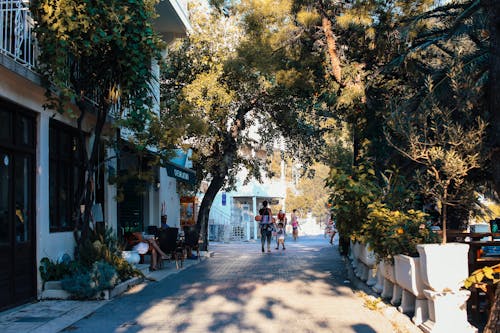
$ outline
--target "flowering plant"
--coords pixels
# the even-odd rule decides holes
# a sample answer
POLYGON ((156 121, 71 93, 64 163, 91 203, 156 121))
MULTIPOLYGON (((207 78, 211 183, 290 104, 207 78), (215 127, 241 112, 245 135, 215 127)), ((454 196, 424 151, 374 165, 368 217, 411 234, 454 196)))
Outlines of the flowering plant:
POLYGON ((416 245, 426 243, 434 243, 438 242, 437 235, 430 230, 430 226, 426 222, 427 213, 417 210, 409 210, 405 212, 397 210, 392 210, 386 207, 386 205, 379 202, 376 202, 369 205, 368 223, 364 224, 363 228, 363 232, 366 242, 370 244, 370 248, 375 252, 378 261, 384 260, 392 262, 395 255, 402 254, 415 257, 419 255, 416 249, 416 245))

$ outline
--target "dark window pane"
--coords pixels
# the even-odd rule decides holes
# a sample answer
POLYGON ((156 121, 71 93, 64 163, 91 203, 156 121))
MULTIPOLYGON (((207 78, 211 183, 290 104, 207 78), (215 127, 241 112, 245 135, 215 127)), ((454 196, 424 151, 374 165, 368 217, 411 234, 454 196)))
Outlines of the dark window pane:
POLYGON ((83 151, 80 143, 81 141, 78 136, 74 136, 72 139, 72 143, 71 150, 72 157, 74 161, 82 161, 83 151))
POLYGON ((50 132, 50 187, 49 192, 51 225, 49 229, 53 232, 70 230, 74 224, 73 219, 76 199, 78 192, 82 187, 82 181, 80 176, 82 173, 82 153, 80 148, 78 131, 74 128, 62 124, 55 121, 51 121, 50 132))
POLYGON ((68 179, 69 174, 68 165, 62 165, 59 171, 60 178, 59 195, 59 227, 63 228, 69 225, 68 222, 68 217, 69 213, 68 206, 70 203, 70 195, 71 195, 69 187, 69 177, 68 179))
POLYGON ((10 182, 11 180, 9 170, 9 166, 12 161, 10 156, 4 153, 0 153, 0 244, 5 244, 9 242, 9 220, 11 215, 10 212, 10 203, 9 197, 11 192, 10 189, 10 182))
POLYGON ((58 222, 57 217, 58 207, 56 197, 57 199, 57 181, 58 183, 57 174, 57 160, 51 159, 49 163, 49 200, 50 222, 50 230, 56 230, 58 227, 58 222))
POLYGON ((0 142, 10 143, 12 141, 11 128, 11 112, 6 110, 1 109, 3 110, 0 110, 0 142))
POLYGON ((71 156, 71 149, 72 141, 70 136, 69 133, 68 133, 64 131, 60 131, 59 134, 59 140, 60 148, 59 153, 62 158, 70 158, 71 156))
POLYGON ((17 119, 16 128, 17 144, 26 145, 32 147, 34 142, 33 137, 33 119, 25 116, 18 116, 17 119))
POLYGON ((56 129, 51 126, 49 129, 49 148, 50 146, 49 152, 50 156, 55 158, 59 149, 57 147, 57 141, 58 143, 57 137, 57 133, 56 129))
POLYGON ((30 205, 31 185, 30 171, 31 167, 31 162, 29 157, 25 156, 16 156, 15 166, 16 164, 15 173, 15 194, 16 206, 15 204, 16 238, 16 242, 25 242, 29 241, 29 226, 30 222, 29 218, 31 209, 30 205))

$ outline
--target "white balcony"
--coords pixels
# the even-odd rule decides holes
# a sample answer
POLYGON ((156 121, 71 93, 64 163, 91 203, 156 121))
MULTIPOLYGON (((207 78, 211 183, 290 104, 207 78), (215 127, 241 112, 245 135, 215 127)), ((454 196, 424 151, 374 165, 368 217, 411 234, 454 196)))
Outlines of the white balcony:
MULTIPOLYGON (((33 31, 34 21, 29 10, 29 0, 0 0, 0 53, 31 69, 35 68, 38 51, 36 40, 33 31)), ((168 42, 174 38, 184 36, 190 28, 187 6, 188 0, 161 0, 156 9, 159 16, 155 21, 155 29, 162 35, 164 40, 168 42)))
POLYGON ((33 29, 34 23, 29 10, 29 1, 23 0, 0 0, 0 54, 8 56, 17 62, 31 69, 36 66, 37 52, 36 40, 33 34, 33 29))
POLYGON ((176 38, 185 36, 186 32, 191 29, 187 5, 188 0, 161 0, 156 7, 156 11, 159 16, 155 21, 154 26, 156 31, 161 34, 164 40, 168 42, 176 38))

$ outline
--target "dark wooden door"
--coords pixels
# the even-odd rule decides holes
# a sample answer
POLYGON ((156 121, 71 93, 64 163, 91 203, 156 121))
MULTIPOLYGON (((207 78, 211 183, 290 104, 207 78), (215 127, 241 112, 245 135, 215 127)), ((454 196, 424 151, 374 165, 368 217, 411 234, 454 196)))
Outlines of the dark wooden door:
MULTIPOLYGON (((7 141, 0 142, 0 310, 27 302, 36 297, 36 275, 35 250, 34 195, 35 191, 34 184, 34 151, 30 147, 33 143, 34 117, 11 112, 8 118, 10 125, 9 132, 13 134, 7 141)), ((0 105, 0 116, 6 112, 0 105)), ((6 124, 0 124, 3 129, 6 124)))

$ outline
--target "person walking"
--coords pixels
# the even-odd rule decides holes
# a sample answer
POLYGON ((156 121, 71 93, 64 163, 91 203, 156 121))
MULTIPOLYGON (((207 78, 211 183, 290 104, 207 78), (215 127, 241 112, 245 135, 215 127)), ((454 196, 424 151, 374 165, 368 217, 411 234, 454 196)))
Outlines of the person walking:
POLYGON ((298 220, 297 211, 298 210, 294 209, 291 215, 291 223, 293 232, 292 233, 294 241, 296 241, 298 237, 298 232, 299 224, 298 220))
MULTIPOLYGON (((286 231, 287 221, 286 214, 282 211, 284 210, 279 210, 278 214, 277 215, 277 223, 278 227, 276 227, 276 231, 279 227, 279 223, 282 223, 283 225, 284 232, 283 237, 287 236, 286 235, 286 231)), ((279 248, 279 239, 276 232, 276 250, 280 249, 279 248)))
POLYGON ((330 244, 334 245, 333 244, 333 241, 335 236, 337 232, 337 231, 334 219, 332 214, 329 220, 328 226, 330 230, 330 244))
POLYGON ((263 200, 263 207, 259 210, 260 220, 261 242, 261 248, 262 252, 265 252, 264 246, 267 240, 267 252, 271 252, 270 245, 271 247, 271 241, 273 225, 272 218, 272 212, 270 208, 268 208, 268 202, 263 200))
POLYGON ((285 250, 285 231, 283 222, 279 222, 278 224, 277 233, 277 244, 278 244, 276 249, 277 249, 278 251, 280 243, 282 245, 282 249, 285 250))

